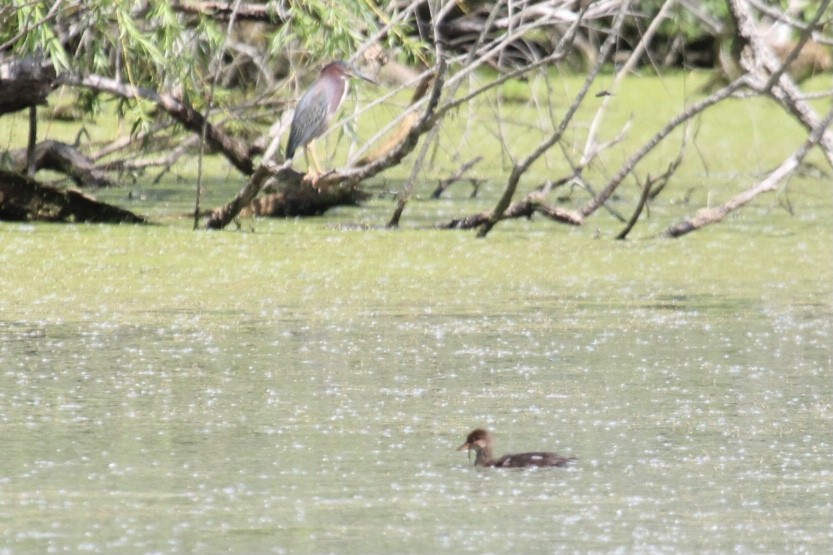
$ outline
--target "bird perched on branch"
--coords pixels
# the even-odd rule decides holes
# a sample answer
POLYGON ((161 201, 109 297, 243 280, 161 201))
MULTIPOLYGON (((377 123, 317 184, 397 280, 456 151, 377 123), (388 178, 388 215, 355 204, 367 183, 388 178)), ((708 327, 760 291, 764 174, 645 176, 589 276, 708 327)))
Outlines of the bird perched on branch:
POLYGON ((289 138, 286 149, 286 158, 291 160, 299 146, 304 148, 308 169, 307 177, 313 184, 320 178, 322 171, 315 154, 312 142, 327 130, 334 116, 347 94, 350 77, 357 77, 374 84, 377 82, 359 72, 352 66, 342 61, 335 61, 325 66, 321 71, 319 76, 301 98, 297 106, 292 120, 289 138), (313 175, 309 172, 309 161, 311 157, 317 173, 313 175))

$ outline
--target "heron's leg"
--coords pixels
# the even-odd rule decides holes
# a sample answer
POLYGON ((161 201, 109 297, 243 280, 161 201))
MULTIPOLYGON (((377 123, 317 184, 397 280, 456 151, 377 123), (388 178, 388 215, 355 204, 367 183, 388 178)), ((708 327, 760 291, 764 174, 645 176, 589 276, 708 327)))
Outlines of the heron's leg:
POLYGON ((312 159, 317 172, 319 175, 323 173, 322 171, 315 152, 315 146, 316 140, 311 140, 308 146, 310 156, 312 159))
POLYGON ((314 140, 309 143, 310 144, 304 146, 304 150, 307 163, 307 173, 303 179, 310 182, 314 188, 323 174, 315 154, 314 140), (309 161, 311 157, 316 170, 316 172, 311 171, 309 161))

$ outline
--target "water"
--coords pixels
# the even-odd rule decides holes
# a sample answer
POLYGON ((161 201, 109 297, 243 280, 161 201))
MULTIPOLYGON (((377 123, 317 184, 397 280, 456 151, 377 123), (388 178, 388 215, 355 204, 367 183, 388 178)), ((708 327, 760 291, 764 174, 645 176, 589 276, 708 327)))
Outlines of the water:
POLYGON ((195 233, 176 227, 35 226, 0 224, 0 445, 0 552, 404 553, 515 552, 828 552, 833 545, 831 359, 831 232, 733 233, 731 225, 679 241, 620 243, 566 235, 559 227, 533 230, 507 226, 483 242, 468 234, 427 231, 340 232, 319 224, 259 221, 256 233, 195 233), (476 425, 494 429, 498 453, 548 449, 580 457, 572 468, 525 471, 476 470, 456 448, 476 425))

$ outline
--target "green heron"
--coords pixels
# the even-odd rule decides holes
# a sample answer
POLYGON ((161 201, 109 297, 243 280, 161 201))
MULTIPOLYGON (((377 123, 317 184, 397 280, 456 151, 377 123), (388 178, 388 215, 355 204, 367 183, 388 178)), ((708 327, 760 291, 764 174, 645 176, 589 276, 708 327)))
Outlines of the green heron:
POLYGON ((497 459, 493 458, 494 439, 490 432, 481 428, 472 431, 468 436, 465 442, 456 450, 474 450, 476 454, 474 465, 484 467, 515 468, 555 466, 559 467, 564 466, 576 458, 571 456, 563 456, 556 453, 546 452, 533 452, 505 455, 497 459))
MULTIPOLYGON (((286 159, 292 159, 298 147, 303 147, 307 158, 307 166, 311 156, 319 176, 322 172, 311 145, 312 141, 323 134, 328 128, 332 118, 348 93, 348 77, 358 77, 372 83, 376 82, 358 72, 355 68, 342 61, 335 61, 325 66, 321 71, 319 76, 302 97, 298 103, 292 120, 289 138, 286 150, 286 159)), ((318 177, 313 177, 312 182, 316 181, 318 177)))

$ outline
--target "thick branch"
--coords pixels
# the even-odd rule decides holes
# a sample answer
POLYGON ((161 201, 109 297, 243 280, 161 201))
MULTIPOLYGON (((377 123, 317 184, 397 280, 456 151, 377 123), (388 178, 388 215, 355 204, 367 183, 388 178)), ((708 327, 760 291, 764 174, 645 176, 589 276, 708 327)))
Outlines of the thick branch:
POLYGON ((14 112, 29 107, 47 104, 46 99, 53 89, 55 84, 55 73, 51 70, 44 69, 31 58, 16 60, 0 68, 2 76, 0 80, 0 114, 14 112))
MULTIPOLYGON (((33 165, 35 170, 46 169, 56 171, 69 176, 78 186, 97 187, 112 187, 114 183, 105 172, 95 167, 92 161, 70 145, 52 140, 48 140, 37 144, 34 149, 33 165)), ((27 167, 29 163, 27 149, 18 149, 10 153, 16 171, 20 173, 27 173, 27 167)))
POLYGON ((150 89, 128 85, 109 78, 95 75, 80 77, 64 77, 63 82, 72 86, 83 87, 129 99, 141 98, 152 102, 165 111, 189 130, 195 133, 201 133, 206 125, 206 142, 213 148, 219 151, 242 173, 250 176, 254 170, 254 165, 249 155, 248 146, 228 135, 220 129, 206 122, 204 117, 192 107, 168 94, 160 93, 150 89))
MULTIPOLYGON (((242 216, 252 215, 270 217, 280 217, 289 218, 303 216, 318 216, 337 206, 357 206, 371 195, 358 187, 338 187, 321 190, 301 182, 298 186, 284 187, 281 191, 265 194, 257 198, 241 211, 242 216)), ((272 187, 266 187, 267 191, 272 187)))
MULTIPOLYGON (((814 24, 818 22, 831 0, 822 0, 819 5, 813 23, 802 31, 802 35, 793 50, 783 64, 768 47, 760 35, 750 12, 748 4, 745 0, 731 0, 730 5, 738 27, 738 33, 751 48, 748 56, 741 56, 740 61, 744 68, 754 79, 751 83, 758 90, 768 94, 778 101, 781 106, 794 115, 807 130, 817 129, 820 118, 802 98, 802 93, 790 76, 786 73, 790 60, 795 57, 802 46, 808 40, 814 24)), ((830 166, 833 167, 833 133, 825 130, 818 141, 830 166)))
MULTIPOLYGON (((210 1, 186 1, 173 2, 171 7, 176 11, 211 17, 218 19, 230 19, 235 9, 234 2, 210 1)), ((246 20, 263 21, 273 23, 284 23, 280 15, 270 3, 241 3, 237 9, 235 18, 246 20)))
MULTIPOLYGON (((504 212, 503 219, 530 218, 537 212, 552 220, 570 225, 578 226, 582 225, 583 220, 580 214, 551 205, 544 201, 544 196, 541 192, 535 191, 529 194, 522 200, 511 204, 504 212)), ((443 229, 453 229, 460 230, 475 229, 487 224, 492 216, 492 211, 485 211, 459 219, 455 219, 439 227, 443 229)))
POLYGON ((228 225, 240 212, 250 204, 265 185, 268 179, 274 175, 279 180, 281 176, 288 177, 288 172, 298 173, 288 168, 288 162, 279 168, 274 168, 272 162, 264 161, 257 168, 249 178, 247 183, 229 203, 213 211, 205 223, 206 229, 221 229, 228 225))

